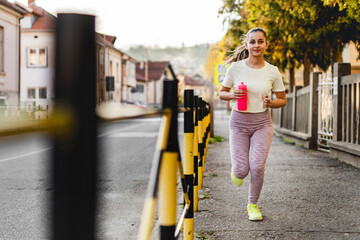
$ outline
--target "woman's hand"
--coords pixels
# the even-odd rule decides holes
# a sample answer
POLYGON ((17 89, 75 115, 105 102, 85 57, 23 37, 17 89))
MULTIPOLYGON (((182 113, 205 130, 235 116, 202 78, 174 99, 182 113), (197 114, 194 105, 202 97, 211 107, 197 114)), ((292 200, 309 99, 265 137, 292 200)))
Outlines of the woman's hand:
POLYGON ((231 100, 241 99, 244 98, 245 94, 246 91, 233 88, 233 92, 230 92, 231 88, 226 88, 228 87, 221 86, 221 88, 219 92, 219 98, 222 100, 230 101, 231 100))
POLYGON ((246 91, 244 90, 235 89, 233 90, 234 98, 235 99, 240 99, 244 98, 246 91))
POLYGON ((267 94, 264 99, 264 105, 266 108, 270 108, 271 106, 271 100, 268 96, 267 94))
POLYGON ((287 101, 286 100, 286 96, 285 91, 281 92, 275 92, 276 99, 275 100, 271 100, 268 96, 268 95, 265 96, 264 101, 264 106, 267 108, 279 108, 285 106, 287 101))

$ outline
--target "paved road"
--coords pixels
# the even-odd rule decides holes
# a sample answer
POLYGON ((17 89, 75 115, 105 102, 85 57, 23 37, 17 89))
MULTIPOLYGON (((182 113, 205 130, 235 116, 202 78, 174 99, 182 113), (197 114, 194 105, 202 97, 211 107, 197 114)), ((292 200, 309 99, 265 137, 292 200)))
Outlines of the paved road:
POLYGON ((33 135, 24 135, 16 137, 10 137, 2 138, 0 142, 0 213, 0 239, 44 239, 46 232, 46 228, 47 204, 47 199, 51 190, 47 180, 48 168, 47 169, 49 150, 51 147, 45 135, 38 134, 33 135))
POLYGON ((99 239, 136 239, 137 234, 147 187, 149 179, 151 166, 160 124, 160 117, 153 119, 147 119, 124 122, 105 128, 101 132, 107 135, 101 138, 101 159, 103 166, 101 177, 100 204, 99 213, 99 239))
MULTIPOLYGON (((98 221, 98 239, 136 239, 142 209, 147 187, 158 132, 160 124, 160 118, 139 119, 100 125, 98 138, 100 150, 99 155, 99 160, 102 167, 100 171, 98 221)), ((52 192, 52 187, 49 183, 51 143, 45 134, 28 134, 15 137, 0 138, 0 188, 1 192, 0 199, 0 239, 10 240, 15 239, 47 239, 48 220, 50 205, 49 198, 52 192)))

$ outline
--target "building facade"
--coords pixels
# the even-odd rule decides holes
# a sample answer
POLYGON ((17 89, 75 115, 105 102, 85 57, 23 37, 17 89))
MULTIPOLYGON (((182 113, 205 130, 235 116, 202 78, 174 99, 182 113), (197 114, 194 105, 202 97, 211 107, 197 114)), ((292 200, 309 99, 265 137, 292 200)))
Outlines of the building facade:
POLYGON ((16 106, 19 104, 20 78, 20 68, 19 64, 20 60, 20 41, 21 37, 20 32, 20 21, 26 13, 25 11, 15 5, 10 3, 5 0, 0 0, 0 106, 16 106))
POLYGON ((136 87, 135 68, 136 60, 113 46, 117 37, 103 34, 96 33, 96 45, 97 67, 97 103, 110 102, 127 102, 131 101, 131 95, 129 94, 132 88, 136 87))
POLYGON ((55 70, 55 43, 56 17, 35 4, 35 0, 29 0, 28 6, 24 6, 18 3, 15 4, 28 12, 21 21, 21 60, 20 64, 21 68, 21 78, 20 95, 21 105, 47 107, 52 108, 54 103, 55 94, 54 92, 55 70))
POLYGON ((163 92, 163 82, 165 78, 172 80, 177 80, 176 76, 173 70, 172 66, 169 61, 148 61, 146 62, 138 62, 136 66, 136 75, 137 83, 136 87, 133 91, 133 97, 134 101, 138 103, 146 106, 152 108, 161 108, 162 104, 163 92))

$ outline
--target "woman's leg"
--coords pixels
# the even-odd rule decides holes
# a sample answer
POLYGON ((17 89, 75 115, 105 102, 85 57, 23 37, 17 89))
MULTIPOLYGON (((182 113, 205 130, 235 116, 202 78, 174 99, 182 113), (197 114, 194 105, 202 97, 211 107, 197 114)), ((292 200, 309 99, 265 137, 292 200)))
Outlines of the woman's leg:
POLYGON ((268 155, 273 135, 273 131, 272 124, 267 124, 262 127, 254 133, 251 139, 251 145, 250 168, 251 178, 248 203, 256 204, 260 196, 264 180, 265 163, 268 155))
POLYGON ((249 156, 250 140, 250 136, 249 132, 246 127, 244 127, 243 121, 244 116, 240 113, 232 112, 230 117, 229 134, 230 153, 232 166, 232 172, 236 177, 240 179, 244 179, 248 175, 249 171, 249 156))

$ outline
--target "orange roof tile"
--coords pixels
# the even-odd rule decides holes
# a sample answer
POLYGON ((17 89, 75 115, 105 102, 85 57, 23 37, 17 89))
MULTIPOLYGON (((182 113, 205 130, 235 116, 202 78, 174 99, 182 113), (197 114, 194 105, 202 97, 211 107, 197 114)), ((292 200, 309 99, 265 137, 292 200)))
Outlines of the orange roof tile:
POLYGON ((45 10, 40 7, 33 5, 31 5, 30 8, 33 9, 34 12, 33 13, 37 15, 38 15, 38 17, 31 29, 36 30, 55 30, 56 28, 56 22, 57 18, 45 10))
MULTIPOLYGON (((159 80, 166 69, 170 62, 169 61, 155 62, 149 61, 148 64, 148 79, 151 80, 159 80)), ((144 68, 140 68, 140 63, 137 63, 136 66, 136 78, 139 80, 145 79, 145 64, 147 63, 144 63, 144 68)))
POLYGON ((190 77, 185 75, 184 77, 184 81, 185 85, 199 86, 203 86, 205 84, 202 81, 194 79, 195 78, 190 77))

